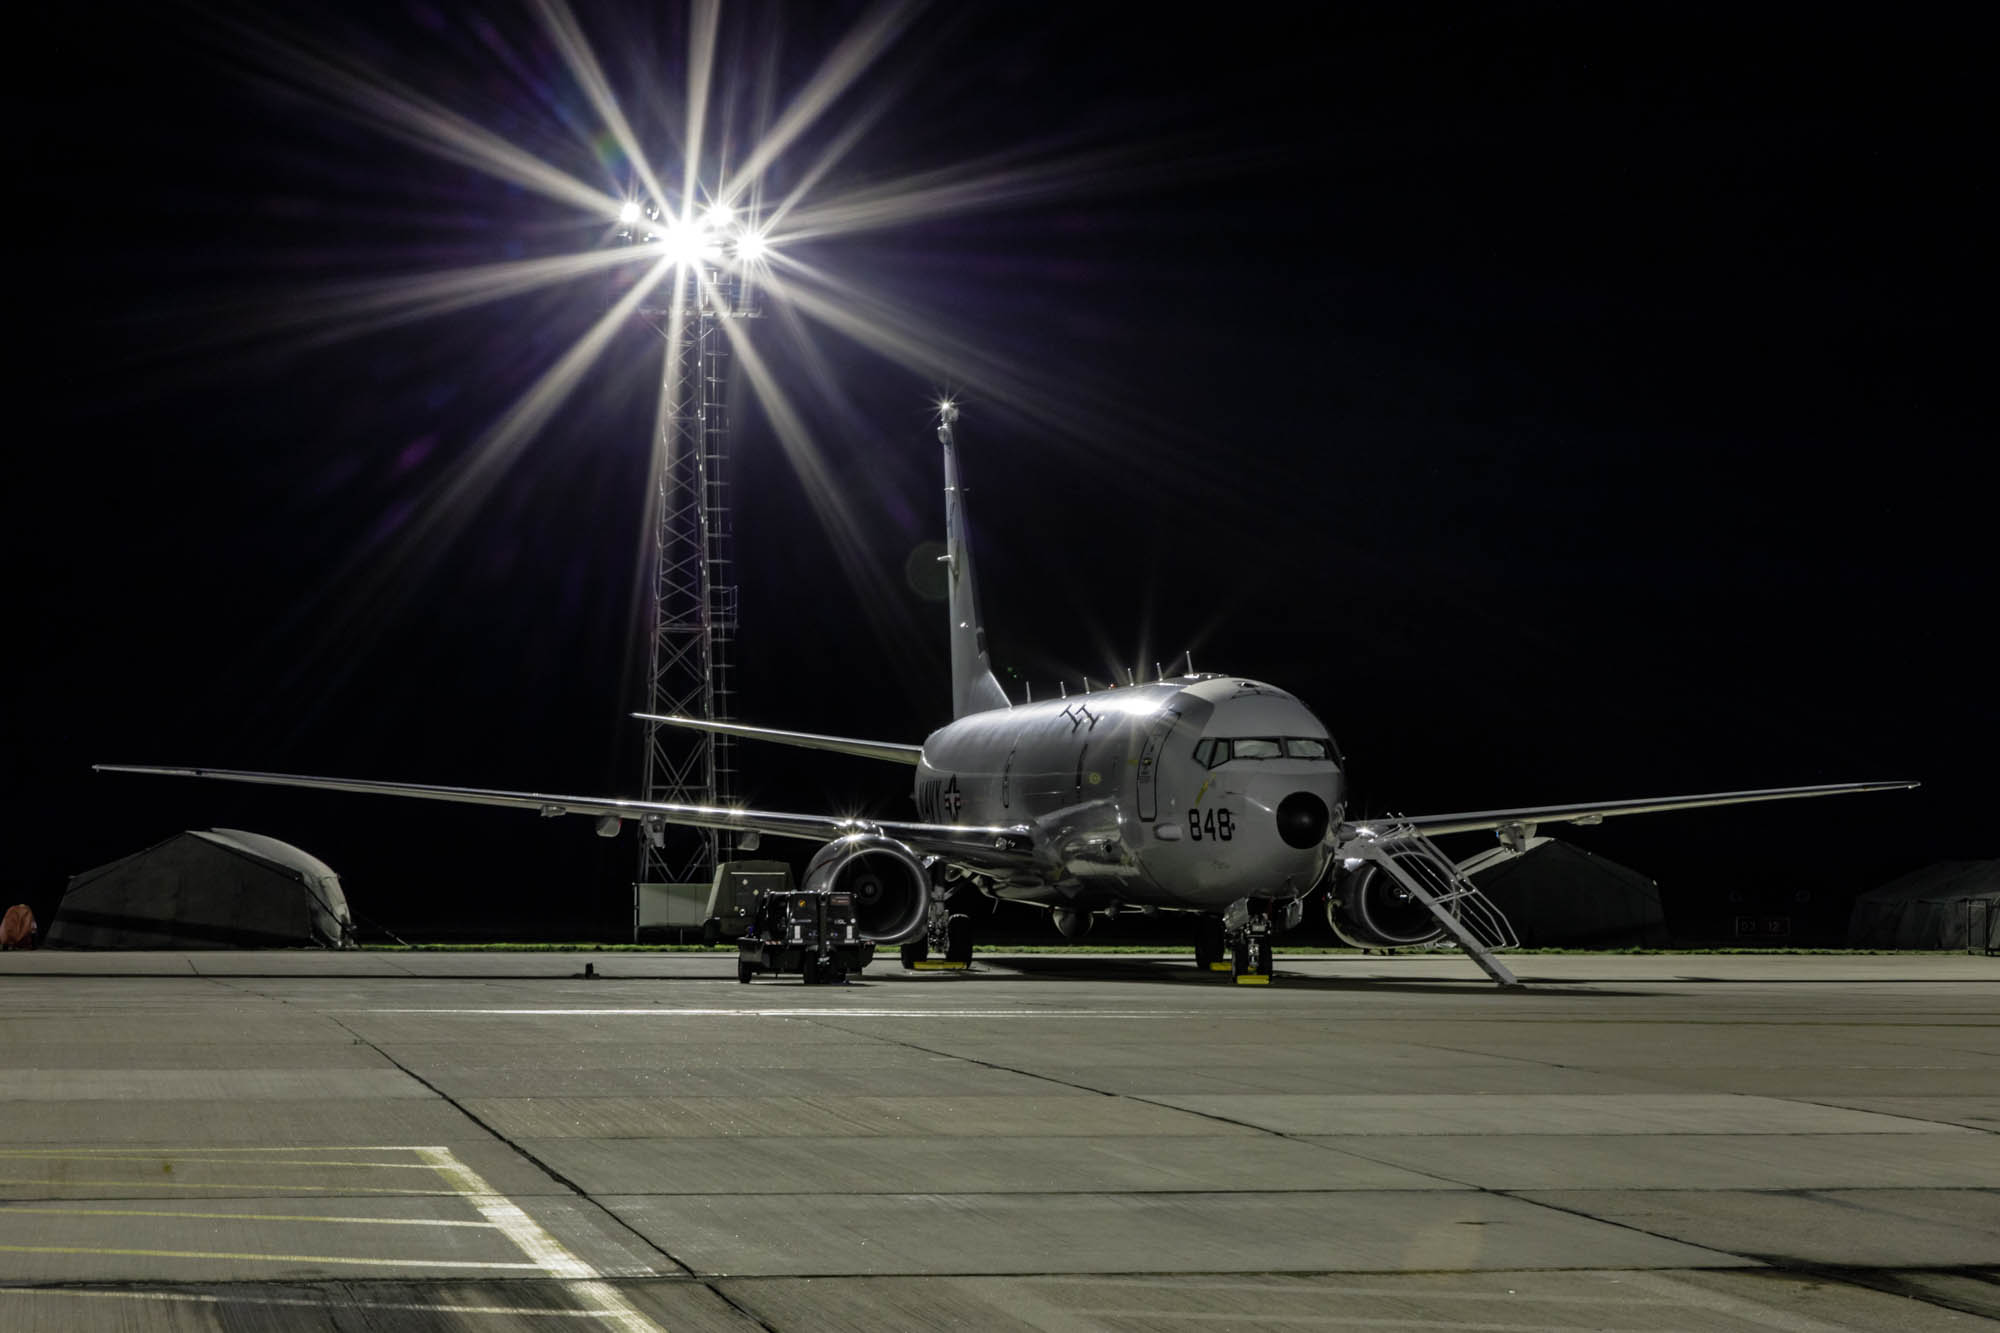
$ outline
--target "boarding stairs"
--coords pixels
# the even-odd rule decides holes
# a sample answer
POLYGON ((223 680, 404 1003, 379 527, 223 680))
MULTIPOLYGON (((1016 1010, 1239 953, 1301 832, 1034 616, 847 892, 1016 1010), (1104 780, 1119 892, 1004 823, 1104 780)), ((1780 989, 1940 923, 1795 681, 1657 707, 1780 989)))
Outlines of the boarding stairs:
POLYGON ((1434 915, 1448 936, 1498 984, 1506 988, 1520 985, 1516 977, 1495 955, 1495 950, 1519 947, 1519 940, 1503 912, 1475 886, 1469 875, 1409 822, 1393 819, 1383 823, 1372 823, 1341 844, 1340 856, 1374 862, 1434 915))

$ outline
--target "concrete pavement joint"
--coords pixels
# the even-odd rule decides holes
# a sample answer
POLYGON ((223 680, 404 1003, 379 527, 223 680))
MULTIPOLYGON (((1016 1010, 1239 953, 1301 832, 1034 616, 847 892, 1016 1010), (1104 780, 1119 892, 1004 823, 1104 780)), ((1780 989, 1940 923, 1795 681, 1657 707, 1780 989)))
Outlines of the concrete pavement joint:
MULTIPOLYGON (((606 1208, 573 1181, 485 1121, 454 1098, 417 1074, 380 1047, 336 1017, 330 1020, 417 1082, 431 1091, 464 1116, 566 1189, 690 1277, 695 1277, 693 1267, 682 1262, 665 1247, 642 1232, 613 1210, 606 1208)), ((720 1300, 769 1333, 778 1333, 771 1326, 740 1306, 711 1280, 696 1278, 720 1300)), ((635 1328, 658 1329, 633 1310, 633 1316, 641 1322, 629 1325, 635 1328)), ((614 1301, 619 1301, 615 1292, 608 1292, 614 1301)), ((594 1290, 602 1284, 591 1284, 594 1290)))

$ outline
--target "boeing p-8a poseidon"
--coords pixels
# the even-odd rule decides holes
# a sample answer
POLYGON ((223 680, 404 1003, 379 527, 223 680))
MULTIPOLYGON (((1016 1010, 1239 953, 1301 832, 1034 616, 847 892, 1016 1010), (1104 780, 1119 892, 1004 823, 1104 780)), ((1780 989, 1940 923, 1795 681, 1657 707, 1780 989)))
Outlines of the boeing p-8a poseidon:
POLYGON ((1177 911, 1193 917, 1197 964, 1258 983, 1271 975, 1271 934, 1298 922, 1305 897, 1331 873, 1327 917, 1344 939, 1363 947, 1396 947, 1452 939, 1503 985, 1514 979, 1490 950, 1509 942, 1508 928, 1461 870, 1429 843, 1430 836, 1488 829, 1517 852, 1540 823, 1594 824, 1609 816, 1914 786, 1912 782, 1863 782, 1401 818, 1378 825, 1346 820, 1341 759, 1328 730, 1298 698, 1276 686, 1227 674, 1195 673, 1022 704, 1012 704, 992 673, 978 607, 954 434, 957 408, 941 404, 954 717, 919 745, 867 741, 684 718, 650 720, 913 766, 916 822, 223 770, 100 765, 102 769, 380 794, 594 816, 607 837, 631 819, 650 837, 668 824, 825 841, 807 868, 805 885, 852 890, 865 936, 902 947, 905 966, 937 947, 960 963, 972 957, 971 920, 945 906, 960 887, 1047 906, 1064 936, 1078 939, 1099 912, 1177 911))

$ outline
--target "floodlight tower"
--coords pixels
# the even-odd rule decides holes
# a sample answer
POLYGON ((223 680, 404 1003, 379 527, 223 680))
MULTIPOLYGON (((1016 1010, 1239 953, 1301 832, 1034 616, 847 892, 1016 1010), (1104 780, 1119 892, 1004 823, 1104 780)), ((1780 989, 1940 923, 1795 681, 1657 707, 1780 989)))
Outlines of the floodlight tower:
MULTIPOLYGON (((745 269, 761 251, 761 236, 719 207, 692 219, 677 219, 654 207, 627 204, 620 215, 621 241, 661 248, 676 262, 639 312, 667 342, 653 496, 653 566, 645 712, 718 721, 730 718, 732 648, 738 623, 730 515, 727 398, 728 335, 721 321, 755 315, 745 269)), ((727 804, 735 793, 734 741, 725 735, 645 722, 642 791, 647 801, 708 805, 727 804)), ((733 848, 726 834, 649 820, 641 826, 636 885, 706 883, 733 848)), ((638 934, 641 889, 634 885, 634 937, 638 934)))

